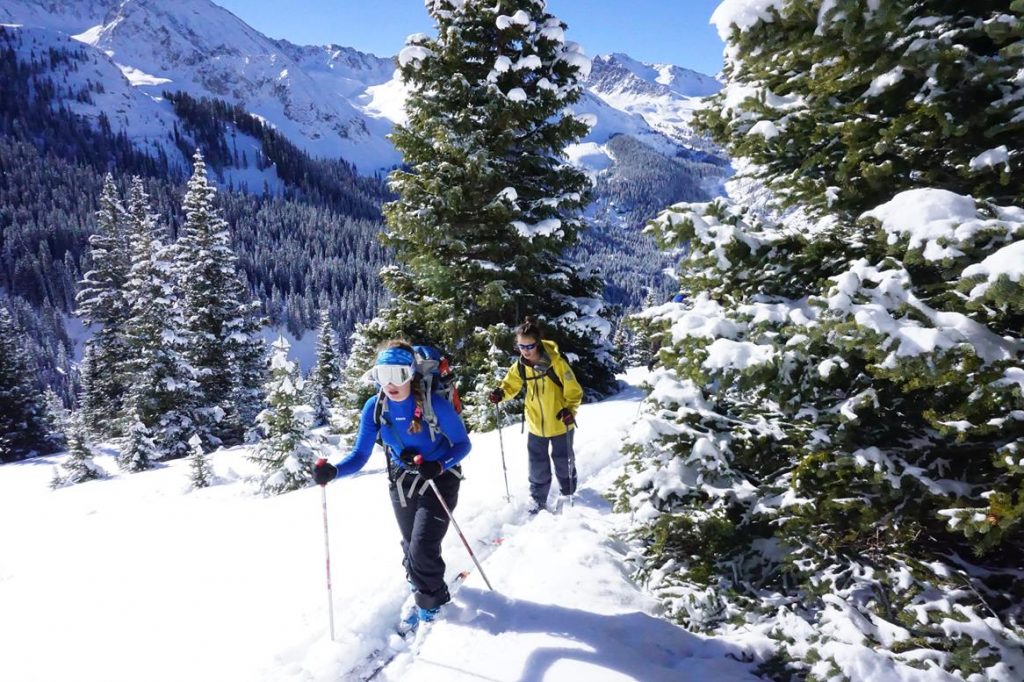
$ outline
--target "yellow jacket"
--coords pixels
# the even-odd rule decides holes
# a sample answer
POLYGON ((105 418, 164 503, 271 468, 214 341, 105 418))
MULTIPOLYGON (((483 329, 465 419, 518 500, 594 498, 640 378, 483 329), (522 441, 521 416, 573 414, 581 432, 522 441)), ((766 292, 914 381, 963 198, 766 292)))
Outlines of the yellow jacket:
POLYGON ((568 363, 560 354, 556 342, 543 339, 542 346, 551 363, 551 370, 562 382, 561 389, 552 379, 549 373, 542 373, 537 369, 518 360, 510 367, 502 381, 500 387, 504 393, 503 400, 511 399, 520 393, 523 387, 523 374, 526 379, 525 418, 530 433, 543 437, 551 437, 565 434, 569 428, 556 416, 561 409, 567 408, 575 415, 583 397, 583 391, 568 363))

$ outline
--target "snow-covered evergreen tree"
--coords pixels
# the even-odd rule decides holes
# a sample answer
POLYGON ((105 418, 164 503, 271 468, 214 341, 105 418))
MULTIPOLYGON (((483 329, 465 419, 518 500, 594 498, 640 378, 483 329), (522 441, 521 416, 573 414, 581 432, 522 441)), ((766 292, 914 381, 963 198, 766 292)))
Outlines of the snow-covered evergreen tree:
POLYGON ((126 212, 121 202, 112 176, 107 174, 99 200, 100 207, 96 214, 96 231, 89 239, 91 263, 91 269, 84 274, 77 296, 77 312, 84 322, 97 327, 88 344, 91 350, 90 396, 82 411, 85 427, 99 438, 122 434, 121 416, 126 392, 128 359, 123 333, 128 310, 123 294, 130 267, 129 244, 126 225, 126 212))
POLYGON ((259 465, 261 472, 258 480, 261 491, 267 494, 276 494, 305 487, 312 481, 312 469, 315 459, 308 437, 308 425, 297 410, 302 405, 300 396, 303 385, 295 362, 288 360, 289 343, 281 336, 272 346, 270 378, 266 386, 266 407, 257 419, 263 430, 264 437, 255 448, 250 459, 259 465))
POLYGON ((317 343, 316 362, 307 381, 311 404, 313 410, 314 426, 321 426, 328 423, 331 417, 331 407, 340 403, 343 393, 341 377, 340 357, 330 319, 328 310, 324 308, 321 314, 321 326, 317 343))
POLYGON ((83 356, 78 369, 80 387, 77 397, 77 411, 84 426, 90 420, 89 416, 99 411, 99 406, 103 402, 98 392, 94 392, 92 387, 96 379, 96 364, 94 360, 95 350, 91 344, 85 343, 83 350, 83 356))
POLYGON ((193 435, 189 440, 188 444, 190 448, 189 462, 190 478, 191 485, 194 489, 209 487, 213 481, 213 471, 208 459, 203 449, 202 441, 197 435, 193 435))
POLYGON ((54 476, 50 484, 52 488, 56 488, 106 477, 106 473, 94 461, 94 455, 87 442, 87 434, 79 413, 73 416, 69 421, 67 433, 68 457, 59 469, 55 467, 54 476))
POLYGON ((170 250, 163 244, 164 234, 151 213, 148 198, 140 178, 134 178, 129 191, 127 217, 131 267, 123 295, 130 310, 125 325, 125 343, 129 352, 130 388, 126 404, 151 434, 158 459, 183 457, 189 453, 188 441, 194 431, 192 415, 198 400, 194 371, 184 357, 185 341, 183 320, 175 301, 177 293, 170 250))
POLYGON ((43 393, 44 420, 48 434, 47 438, 51 450, 59 450, 65 448, 67 444, 67 434, 69 427, 70 414, 59 396, 52 389, 48 389, 43 393))
MULTIPOLYGON (((260 314, 260 305, 256 300, 240 305, 238 313, 226 326, 229 331, 225 346, 232 361, 231 392, 224 419, 221 424, 221 438, 226 442, 254 442, 257 437, 256 417, 263 408, 265 396, 263 387, 267 379, 267 345, 260 332, 265 320, 260 314)), ((242 286, 242 279, 237 279, 237 295, 242 299, 247 295, 242 286)))
POLYGON ((216 189, 208 179, 202 155, 197 151, 193 159, 194 169, 183 203, 186 218, 175 248, 175 269, 181 295, 180 302, 185 332, 185 357, 194 369, 199 386, 197 404, 201 418, 196 426, 205 440, 214 443, 239 441, 243 436, 242 430, 258 395, 258 384, 250 383, 258 380, 262 362, 262 346, 256 335, 258 325, 236 268, 236 257, 232 251, 227 226, 214 205, 216 189))
POLYGON ((744 83, 744 88, 724 88, 697 116, 720 141, 727 142, 736 155, 748 158, 760 166, 759 173, 784 201, 856 211, 881 203, 901 190, 932 185, 1005 203, 1016 201, 1024 189, 1024 177, 1011 171, 1019 162, 1020 111, 1024 90, 1019 75, 1021 48, 1019 3, 999 0, 965 3, 926 0, 877 3, 863 0, 769 0, 760 3, 764 12, 740 12, 735 2, 724 2, 714 19, 723 38, 731 40, 723 73, 731 83, 744 83), (836 49, 851 43, 853 50, 836 49))
POLYGON ((589 60, 564 36, 565 24, 547 12, 543 0, 459 1, 437 0, 426 7, 436 25, 437 37, 412 36, 398 57, 401 76, 408 89, 408 123, 396 127, 392 137, 408 168, 391 173, 391 184, 399 199, 385 206, 385 244, 393 248, 398 264, 381 272, 393 299, 380 315, 381 324, 363 331, 371 345, 394 335, 439 346, 457 359, 463 390, 486 363, 491 340, 475 331, 497 324, 518 324, 528 313, 540 318, 564 352, 573 356, 577 376, 592 393, 606 392, 614 383, 610 363, 607 321, 600 317, 599 283, 565 260, 564 251, 577 241, 582 224, 578 214, 588 199, 589 180, 562 157, 563 149, 586 133, 587 125, 566 109, 583 93, 579 79, 589 71, 589 60))
POLYGON ((141 420, 141 415, 134 413, 128 421, 127 435, 123 440, 118 458, 118 464, 121 469, 127 472, 139 472, 151 468, 153 462, 160 459, 162 453, 156 446, 152 432, 141 420))
MULTIPOLYGON (((477 331, 477 335, 487 335, 492 341, 489 347, 486 361, 474 378, 474 382, 468 386, 471 395, 484 396, 500 384, 516 355, 501 347, 502 341, 510 337, 512 330, 506 325, 495 325, 490 329, 477 331)), ((521 414, 520 409, 523 405, 518 400, 501 404, 497 409, 487 401, 482 400, 465 404, 463 416, 467 422, 477 425, 483 429, 488 429, 517 420, 521 414)))
POLYGON ((765 2, 758 12, 725 2, 716 16, 722 26, 734 23, 727 49, 727 86, 716 110, 702 115, 719 142, 742 157, 728 200, 671 207, 650 228, 665 249, 690 245, 679 272, 683 289, 697 293, 687 305, 663 303, 640 316, 663 341, 653 392, 630 446, 631 470, 619 502, 634 513, 646 550, 639 569, 680 622, 701 630, 757 626, 776 640, 790 674, 854 676, 845 653, 861 645, 884 650, 894 666, 908 670, 926 659, 963 679, 1018 679, 1022 672, 1022 589, 1018 548, 1024 540, 1024 264, 1024 196, 1016 182, 994 183, 991 159, 1010 172, 1017 160, 993 146, 1024 113, 1024 90, 1008 74, 1023 73, 1022 51, 1007 44, 1021 35, 1023 7, 1000 3, 805 1, 765 2), (801 627, 812 637, 791 638, 801 627))
POLYGON ((10 461, 24 458, 35 453, 44 453, 51 450, 44 411, 37 389, 32 385, 28 359, 23 349, 22 336, 15 327, 10 314, 5 306, 0 303, 0 442, 0 461, 10 461))

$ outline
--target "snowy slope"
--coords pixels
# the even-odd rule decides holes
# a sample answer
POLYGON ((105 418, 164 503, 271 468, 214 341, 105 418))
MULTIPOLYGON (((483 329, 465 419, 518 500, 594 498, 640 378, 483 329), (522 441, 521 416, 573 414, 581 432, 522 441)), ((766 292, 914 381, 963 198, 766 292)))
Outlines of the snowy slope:
MULTIPOLYGON (((8 27, 4 30, 16 39, 12 41, 20 61, 39 64, 45 71, 40 75, 51 76, 61 90, 56 94, 72 111, 96 122, 103 113, 114 130, 123 130, 138 148, 153 153, 159 147, 168 148, 167 142, 177 119, 170 104, 159 97, 150 96, 137 87, 107 56, 82 44, 57 29, 25 26, 8 27), (52 49, 72 55, 69 62, 53 62, 44 58, 52 49)), ((171 159, 181 156, 171 147, 171 159)))
MULTIPOLYGON (((154 681, 348 680, 375 648, 385 645, 407 591, 380 453, 360 475, 330 484, 327 489, 336 638, 329 640, 321 495, 316 487, 269 499, 254 495, 244 479, 252 469, 240 447, 211 456, 220 483, 203 491, 187 491, 188 463, 180 460, 140 474, 118 474, 109 456, 98 458, 114 477, 53 491, 46 488, 56 456, 0 467, 0 512, 9 522, 0 525, 0 602, 5 616, 0 621, 0 680, 154 681)), ((762 649, 760 637, 729 641, 698 637, 656 617, 657 605, 628 579, 627 544, 614 537, 629 519, 613 513, 602 496, 623 469, 618 446, 636 415, 641 392, 632 388, 617 397, 581 408, 577 448, 581 485, 575 506, 560 515, 527 516, 525 439, 516 427, 502 433, 513 502, 506 505, 497 433, 474 434, 456 517, 483 560, 483 568, 497 591, 489 592, 475 570, 436 623, 424 629, 416 641, 417 654, 401 653, 377 680, 443 680, 752 680, 753 663, 740 663, 762 649)), ((452 529, 443 545, 451 576, 473 566, 452 529)))
POLYGON ((102 22, 107 13, 119 5, 121 0, 5 0, 0 6, 0 23, 9 24, 21 24, 27 27, 40 27, 53 29, 71 35, 102 22))

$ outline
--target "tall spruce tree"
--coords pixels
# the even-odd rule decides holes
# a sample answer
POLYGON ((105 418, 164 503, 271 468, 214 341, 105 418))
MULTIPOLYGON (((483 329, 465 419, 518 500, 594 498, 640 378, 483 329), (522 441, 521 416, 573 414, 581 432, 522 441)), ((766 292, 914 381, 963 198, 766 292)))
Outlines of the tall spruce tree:
POLYGON ((127 383, 128 363, 124 337, 124 327, 128 309, 123 295, 130 268, 129 242, 126 225, 126 212, 121 202, 112 175, 107 174, 101 191, 94 235, 89 238, 91 269, 84 274, 76 297, 78 314, 84 322, 97 327, 88 344, 91 349, 91 364, 90 396, 83 414, 84 424, 90 433, 98 437, 116 436, 122 433, 122 415, 127 383))
POLYGON ((258 481, 261 491, 267 494, 277 494, 301 488, 312 482, 313 449, 308 437, 308 426, 297 411, 301 404, 302 383, 296 363, 288 359, 289 344, 282 336, 272 346, 270 377, 266 387, 266 409, 257 416, 265 436, 254 449, 251 459, 262 469, 258 481))
MULTIPOLYGON (((230 320, 226 326, 228 334, 225 346, 232 363, 231 390, 226 409, 226 415, 221 424, 221 440, 228 443, 253 442, 258 438, 256 420, 258 414, 262 411, 265 398, 264 385, 268 378, 267 355, 267 345, 261 334, 261 327, 266 322, 260 313, 260 304, 256 301, 250 301, 241 305, 236 316, 230 320)), ((242 279, 238 277, 233 286, 240 301, 245 301, 249 294, 245 290, 242 279)))
POLYGON ((140 178, 134 178, 129 191, 127 217, 131 264, 124 295, 129 311, 125 326, 125 343, 129 352, 130 386, 126 407, 131 409, 152 436, 157 459, 185 457, 189 452, 188 440, 194 432, 193 411, 198 403, 197 386, 193 369, 184 357, 185 343, 184 325, 179 308, 175 304, 177 293, 171 250, 164 244, 165 236, 151 212, 147 194, 140 178))
POLYGON ((320 332, 317 344, 316 363, 308 379, 310 399, 312 404, 315 426, 322 426, 330 421, 330 407, 341 403, 342 391, 340 357, 330 319, 329 312, 325 307, 322 311, 320 332))
MULTIPOLYGON (((544 0, 440 1, 427 3, 437 37, 413 36, 399 56, 400 75, 408 89, 408 123, 397 127, 391 137, 407 168, 393 172, 389 180, 399 199, 385 206, 385 244, 394 250, 398 265, 381 272, 393 299, 380 314, 381 324, 362 330, 371 345, 389 336, 402 335, 413 341, 432 341, 456 357, 464 391, 478 370, 487 365, 492 333, 480 333, 500 324, 518 324, 527 313, 541 318, 564 352, 573 354, 578 377, 593 394, 606 391, 614 384, 596 298, 601 284, 574 267, 562 254, 579 239, 579 211, 587 203, 590 186, 585 175, 567 163, 562 150, 585 134, 588 126, 566 109, 581 97, 580 79, 589 70, 589 60, 563 36, 566 25, 546 11, 544 0)), ((511 347, 511 334, 502 341, 511 347)))
POLYGON ((12 318, 6 307, 0 303, 0 461, 11 461, 24 458, 34 453, 41 454, 52 450, 47 427, 42 397, 32 383, 27 355, 24 351, 23 337, 16 328, 12 318))
POLYGON ((205 441, 215 444, 240 440, 248 419, 259 390, 258 380, 262 366, 262 348, 253 306, 246 302, 247 294, 239 276, 227 226, 214 205, 216 189, 208 179, 202 154, 197 151, 194 157, 194 169, 183 203, 185 218, 175 250, 175 269, 181 295, 180 303, 185 331, 185 357, 195 370, 198 383, 198 428, 205 441))
POLYGON ((722 630, 755 622, 778 641, 781 664, 794 674, 857 676, 843 649, 863 645, 884 651, 885 663, 908 671, 925 657, 962 679, 1017 679, 1024 671, 1021 647, 1024 594, 1019 548, 1024 540, 1024 330, 1024 212, 1017 157, 997 144, 1024 119, 1024 88, 1008 74, 1022 73, 1022 3, 786 1, 768 5, 761 14, 720 11, 718 19, 740 21, 729 34, 726 88, 715 109, 701 115, 718 141, 738 156, 745 174, 731 185, 730 200, 671 207, 650 228, 665 249, 690 246, 680 269, 681 286, 698 294, 688 305, 653 307, 641 314, 641 325, 663 341, 655 391, 631 445, 630 475, 623 482, 620 504, 636 513, 638 535, 647 546, 639 571, 665 598, 670 613, 690 627, 722 630), (770 186, 783 213, 767 208, 755 178, 770 186), (859 634, 851 641, 838 634, 842 622, 859 634), (792 638, 807 623, 813 636, 792 638))

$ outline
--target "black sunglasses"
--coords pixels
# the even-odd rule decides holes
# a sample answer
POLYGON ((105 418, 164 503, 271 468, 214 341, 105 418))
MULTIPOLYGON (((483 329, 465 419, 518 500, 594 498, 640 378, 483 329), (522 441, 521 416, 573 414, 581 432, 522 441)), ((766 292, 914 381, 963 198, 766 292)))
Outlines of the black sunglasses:
POLYGON ((529 344, 517 344, 517 347, 521 350, 527 351, 532 350, 537 347, 538 343, 534 342, 529 344))

